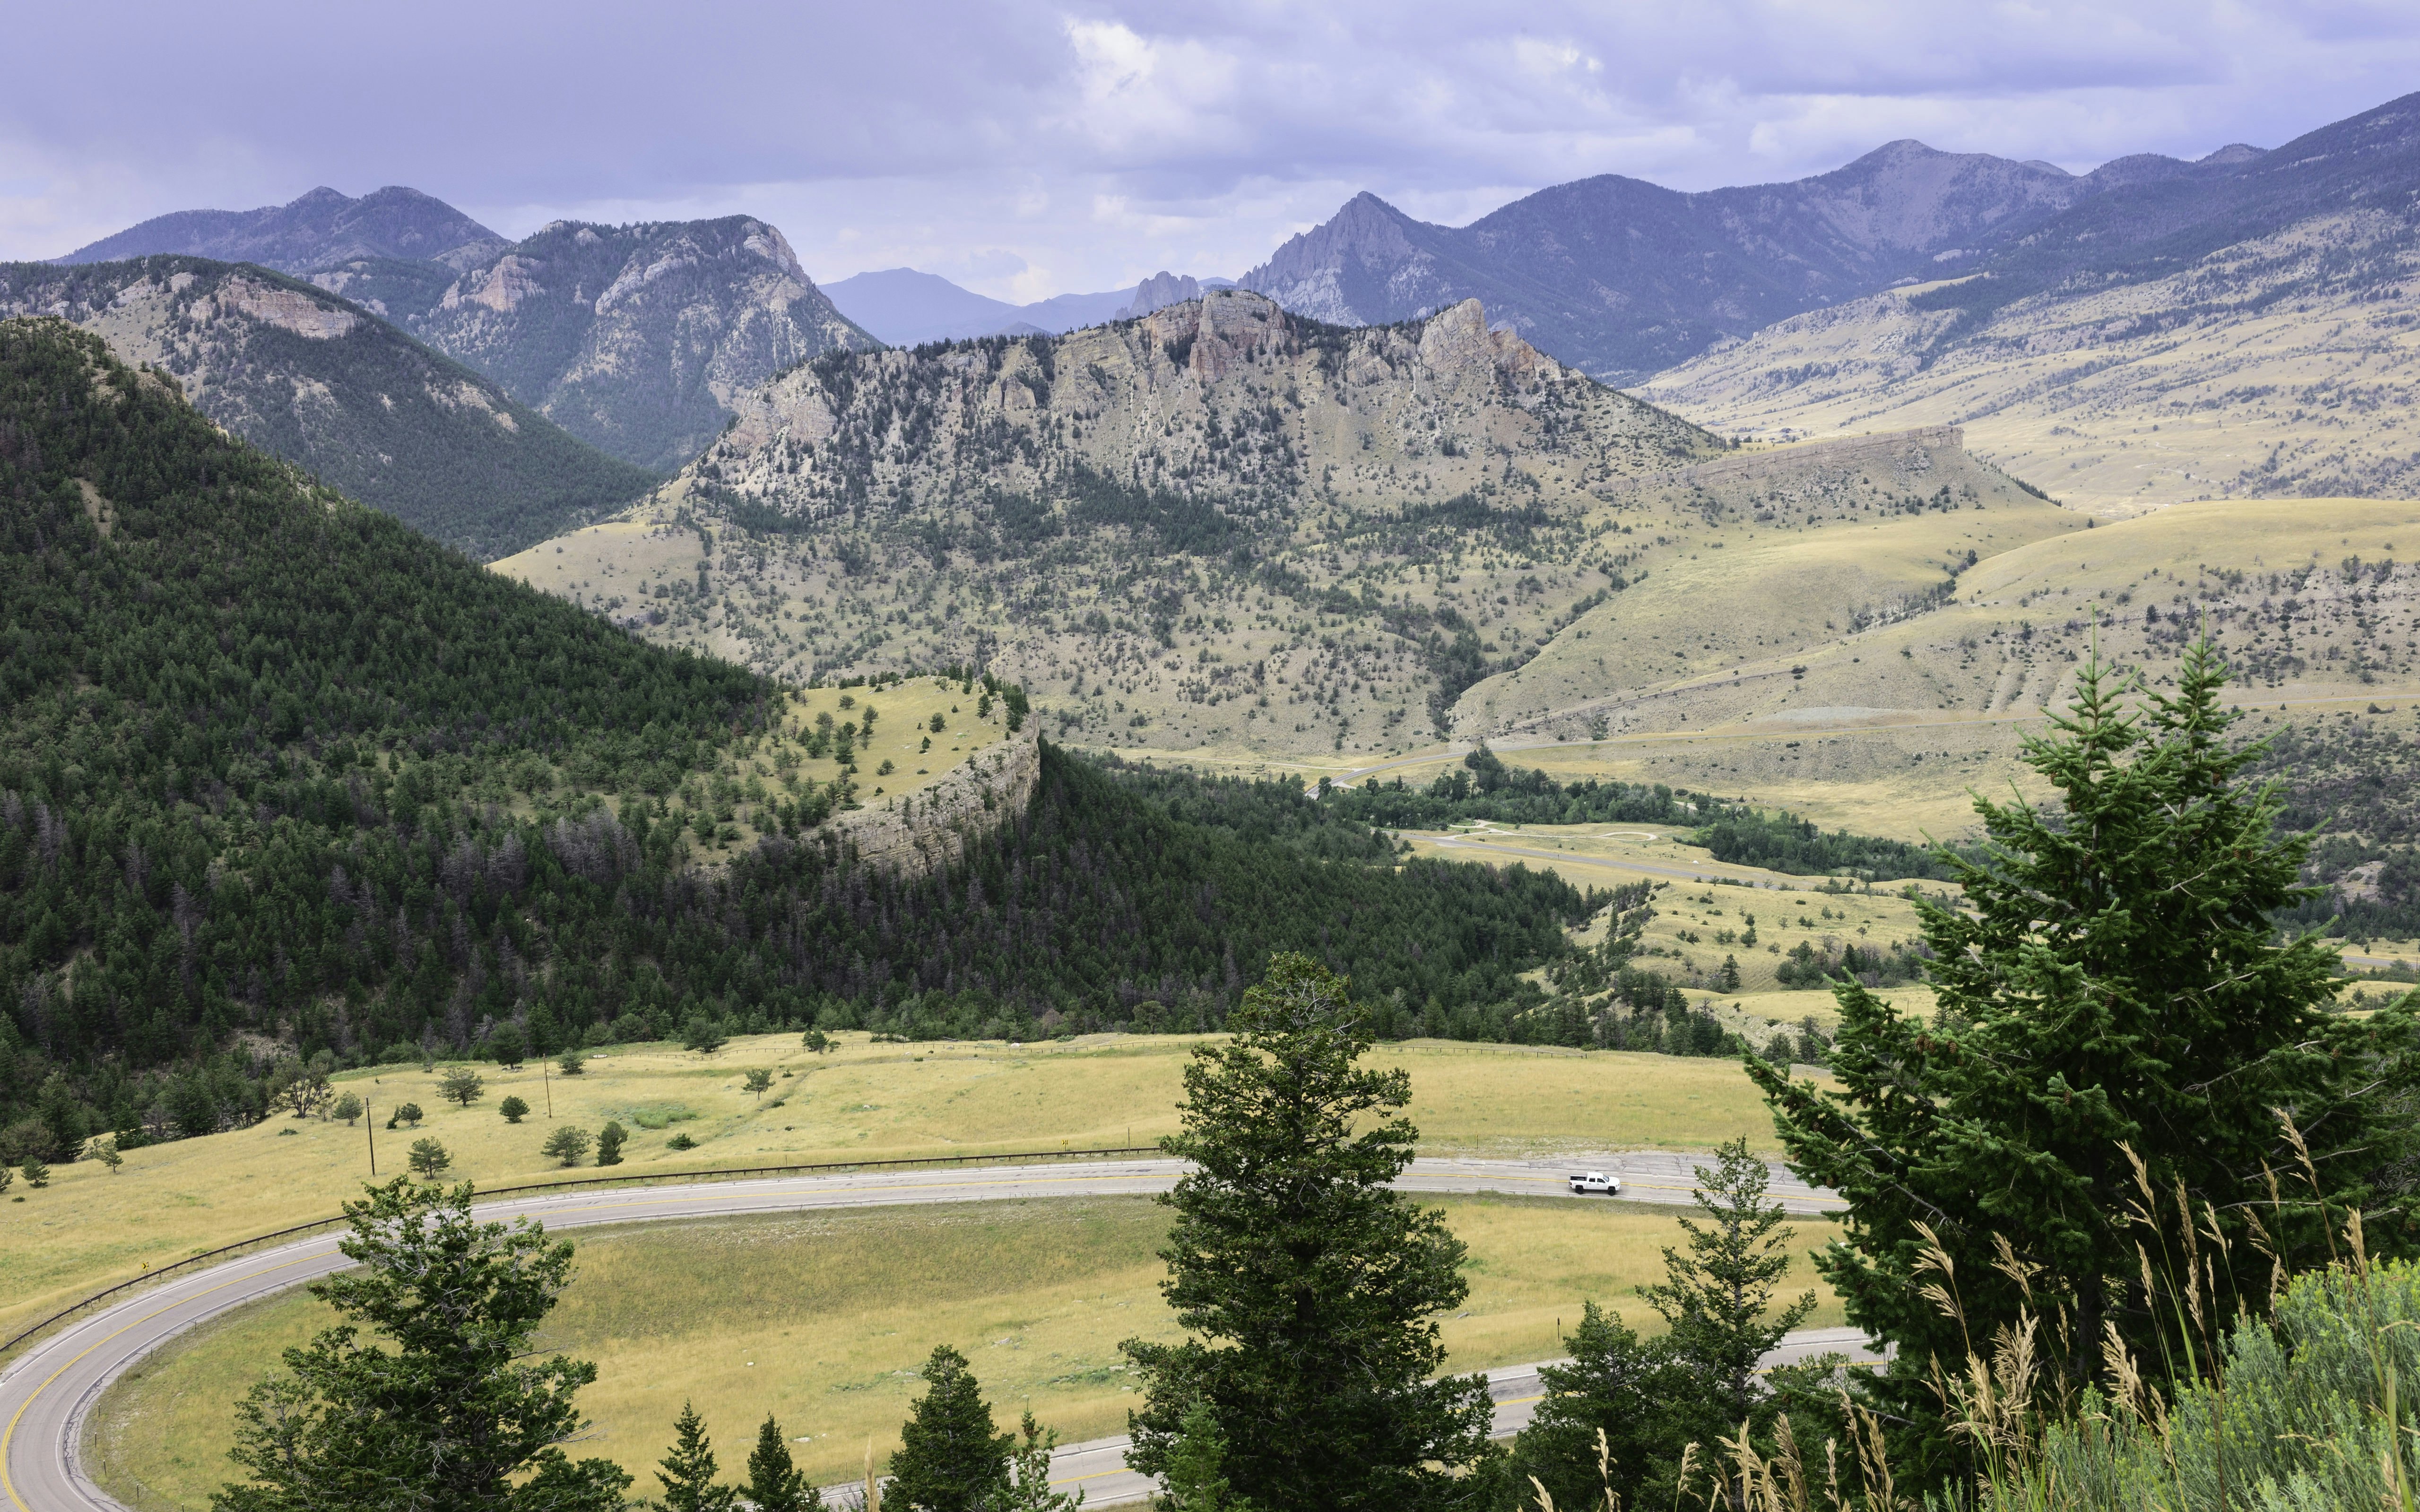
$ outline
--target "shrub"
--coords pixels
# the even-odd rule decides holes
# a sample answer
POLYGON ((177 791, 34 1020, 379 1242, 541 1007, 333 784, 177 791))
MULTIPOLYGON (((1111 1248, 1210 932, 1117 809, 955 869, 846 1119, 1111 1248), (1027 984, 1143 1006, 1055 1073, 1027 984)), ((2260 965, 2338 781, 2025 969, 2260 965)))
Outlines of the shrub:
POLYGON ((667 1143, 667 1148, 676 1150, 686 1150, 696 1148, 696 1142, 686 1131, 675 1134, 667 1143))
POLYGON ((331 1117, 342 1120, 349 1126, 355 1123, 363 1115, 365 1108, 362 1099, 357 1095, 349 1091, 340 1096, 331 1110, 331 1117))
POLYGON ((519 1124, 530 1111, 529 1106, 523 1099, 517 1095, 508 1095, 499 1103, 499 1111, 509 1123, 519 1124))
POLYGON ((601 1167, 622 1163, 622 1149, 628 1133, 618 1121, 609 1121, 599 1133, 597 1149, 597 1165, 601 1167))
POLYGON ((578 1049, 566 1049, 557 1062, 559 1072, 566 1076, 577 1076, 584 1073, 584 1057, 578 1049))
POLYGON ((51 1172, 48 1165, 38 1157, 29 1156, 22 1164, 20 1168, 29 1187, 39 1189, 48 1186, 51 1172))

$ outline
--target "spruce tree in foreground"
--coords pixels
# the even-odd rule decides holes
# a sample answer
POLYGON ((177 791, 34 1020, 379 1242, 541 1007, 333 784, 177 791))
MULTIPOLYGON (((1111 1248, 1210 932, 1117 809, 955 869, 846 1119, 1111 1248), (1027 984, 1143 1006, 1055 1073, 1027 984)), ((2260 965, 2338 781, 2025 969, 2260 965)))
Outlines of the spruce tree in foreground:
POLYGON ((884 1500, 923 1512, 997 1512, 1009 1489, 1012 1438, 997 1432, 990 1408, 982 1398, 978 1382, 963 1354, 945 1345, 935 1349, 923 1372, 928 1390, 912 1406, 910 1417, 902 1427, 902 1447, 891 1461, 892 1481, 884 1500))
POLYGON ((820 1489, 809 1483, 803 1472, 797 1469, 777 1419, 768 1414, 748 1460, 749 1479, 744 1495, 758 1512, 821 1512, 820 1489))
POLYGON ((1435 1211, 1420 1209, 1388 1186, 1412 1160, 1417 1132, 1399 1113, 1410 1098, 1407 1073, 1357 1068, 1372 1041, 1363 1015, 1350 1005, 1346 981, 1303 955, 1280 954, 1229 1021, 1230 1041, 1197 1048, 1187 1073, 1182 1132, 1160 1145, 1196 1166, 1161 1201, 1175 1210, 1162 1289, 1190 1338, 1174 1346, 1130 1340, 1122 1347, 1143 1374, 1148 1406, 1131 1415, 1134 1468, 1163 1475, 1173 1466, 1188 1413, 1206 1406, 1226 1443, 1218 1467, 1232 1491, 1266 1512, 1412 1512, 1476 1500, 1479 1478, 1456 1474, 1486 1456, 1493 1410, 1482 1378, 1431 1380, 1445 1359, 1435 1319, 1468 1294, 1458 1269, 1466 1251, 1435 1211))
POLYGON ((590 1427, 572 1401, 576 1391, 597 1379, 593 1364, 535 1356, 535 1333, 568 1281, 573 1249, 526 1219, 508 1226, 473 1221, 468 1183, 448 1193, 398 1179, 344 1208, 351 1231, 339 1249, 360 1268, 313 1284, 309 1290, 338 1311, 344 1321, 284 1354, 285 1374, 256 1384, 239 1406, 235 1459, 251 1476, 213 1495, 215 1512, 321 1512, 333 1508, 494 1509, 498 1512, 618 1512, 631 1477, 607 1459, 569 1459, 561 1447, 590 1427))
POLYGON ((718 1466, 704 1423, 687 1400, 675 1425, 675 1443, 660 1461, 657 1475, 664 1494, 651 1505, 664 1512, 732 1512, 737 1492, 736 1488, 713 1484, 718 1466))
POLYGON ((1695 1436, 1710 1448, 1718 1435, 1736 1434, 1745 1422, 1761 1432, 1771 1423, 1773 1396, 1757 1381, 1758 1362, 1812 1312, 1817 1301, 1811 1290, 1775 1312, 1775 1291, 1791 1264, 1787 1247, 1794 1237, 1780 1203, 1767 1200, 1769 1171, 1742 1138, 1719 1147, 1715 1167, 1696 1166, 1694 1197, 1702 1219, 1681 1218, 1689 1253, 1664 1248, 1667 1280, 1639 1291, 1667 1321, 1666 1348, 1696 1379, 1690 1404, 1698 1419, 1695 1436))
POLYGON ((2401 1004, 2365 1021, 2329 1014, 2336 953, 2315 937, 2278 941, 2272 915, 2315 894, 2298 884, 2308 839, 2275 834, 2279 795, 2241 777, 2263 748, 2231 746, 2224 663, 2205 637, 2181 661, 2175 692, 2130 713, 2127 686, 2093 657, 2081 667, 2074 702, 2024 754, 2055 795, 2044 806, 1976 800, 1990 843, 1980 863, 1941 852, 1965 889, 1962 909, 1917 900, 1938 1011, 1930 1022, 1903 1014, 1854 981, 1836 987, 1842 1020, 1828 1062, 1842 1089, 1831 1094, 1751 1059, 1793 1169, 1846 1197, 1845 1235, 1817 1257, 1854 1323, 1900 1347, 1893 1368, 1874 1388, 1888 1411, 1917 1425, 1897 1457, 1903 1473, 1939 1474, 1948 1449, 1925 1377, 1936 1358, 1953 1371, 2030 1307, 2051 1379, 2076 1385, 2100 1374, 2111 1330, 2154 1367, 2166 1357, 2155 1335, 2175 1322, 2148 1306, 2130 1205, 2146 1199, 2125 1150, 2132 1149, 2170 1233, 2180 1201, 2228 1243, 2201 1242, 2222 1316, 2266 1312, 2273 1262, 2248 1228, 2255 1204, 2290 1268, 2324 1240, 2304 1208, 2268 1208, 2263 1166, 2286 1175, 2300 1165, 2275 1110, 2291 1110, 2335 1210, 2364 1209, 2374 1245, 2408 1249, 2414 1233, 2408 1192, 2381 1201, 2373 1177, 2410 1151, 2412 1130, 2389 1128, 2382 1110, 2420 1068, 2412 1011, 2401 1004), (1926 1286, 1952 1288, 1963 1319, 1948 1318, 1926 1286), (1926 1263, 1930 1231, 1953 1273, 1926 1263))

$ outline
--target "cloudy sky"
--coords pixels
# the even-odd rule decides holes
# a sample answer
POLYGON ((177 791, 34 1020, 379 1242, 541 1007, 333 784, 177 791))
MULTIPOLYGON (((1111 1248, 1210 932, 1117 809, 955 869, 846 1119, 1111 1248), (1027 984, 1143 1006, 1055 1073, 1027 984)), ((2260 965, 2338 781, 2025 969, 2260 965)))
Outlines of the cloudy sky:
POLYGON ((905 264, 1016 301, 1124 285, 1157 269, 1236 275, 1364 188, 1423 218, 1459 224, 1534 188, 1616 172, 1685 189, 1791 178, 1827 170, 1895 137, 2084 169, 2130 151, 2197 156, 2235 140, 2269 147, 2420 85, 2420 8, 2406 0, 1776 0, 1273 3, 659 4, 434 0, 400 8, 222 1, 210 6, 86 2, 18 10, 8 23, 9 85, 0 95, 0 257, 47 257, 170 209, 278 204, 321 183, 353 193, 401 182, 446 199, 507 235, 565 216, 613 221, 751 212, 779 224, 818 279, 905 264))

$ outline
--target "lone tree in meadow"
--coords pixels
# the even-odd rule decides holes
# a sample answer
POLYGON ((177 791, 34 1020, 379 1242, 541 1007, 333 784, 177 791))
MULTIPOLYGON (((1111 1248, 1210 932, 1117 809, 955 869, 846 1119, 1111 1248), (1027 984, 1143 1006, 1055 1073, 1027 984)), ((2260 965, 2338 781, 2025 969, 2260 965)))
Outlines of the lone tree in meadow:
POLYGON ((452 1165, 452 1158, 442 1143, 433 1137, 423 1137, 412 1143, 408 1155, 408 1166, 425 1180, 433 1181, 452 1165))
POLYGON ((518 1124, 528 1115, 531 1106, 519 1095, 508 1095, 500 1102, 498 1110, 508 1123, 518 1124))
POLYGON ((771 1088, 774 1078, 773 1072, 768 1069, 757 1068, 747 1071, 743 1076, 743 1088, 760 1102, 765 1092, 771 1088))
POLYGON ((418 1507, 505 1512, 619 1512, 630 1477, 608 1459, 571 1460, 562 1449, 590 1427, 572 1398, 597 1377, 594 1365, 538 1354, 535 1334, 569 1278, 572 1250, 528 1219, 506 1225, 473 1221, 468 1183, 448 1192, 398 1180, 345 1207, 350 1232, 339 1247, 359 1267, 310 1286, 343 1319, 304 1346, 285 1350, 283 1372, 256 1385, 239 1406, 235 1459, 248 1476, 213 1495, 213 1512, 322 1512, 329 1508, 418 1507))
POLYGON ((1793 1169, 1845 1197, 1844 1233, 1816 1259, 1855 1324, 1900 1348, 1875 1390, 1886 1408, 1920 1427, 1903 1438, 1902 1470, 1929 1476, 1947 1462, 1929 1368, 1985 1352, 2024 1309, 2044 1321, 2039 1348, 2050 1371, 2075 1385, 2100 1377, 2113 1335, 2141 1359, 2164 1358, 2153 1334, 2175 1320, 2154 1315, 2127 1208, 2145 1199, 2129 1150, 2171 1227, 2179 1202, 2227 1242, 2201 1243, 2219 1317, 2267 1311, 2274 1245, 2289 1269, 2325 1248, 2314 1204, 2270 1209, 2262 1174, 2301 1165, 2274 1109, 2292 1109, 2330 1210, 2364 1210, 2374 1245, 2410 1248, 2417 1227, 2408 1182, 2385 1196, 2374 1180, 2412 1149, 2413 1130, 2389 1126, 2384 1109, 2420 1070, 2420 1023, 2406 1001, 2365 1020, 2330 1013, 2336 952, 2314 936, 2279 940, 2273 915, 2315 894, 2298 880, 2309 839, 2277 834, 2278 792, 2242 779, 2263 747, 2230 743, 2224 661, 2206 637, 2187 651, 2169 696, 2116 676, 2094 656, 2081 666, 2074 702, 2024 754, 2055 795, 2044 805, 1976 799, 1989 842, 1979 861, 1942 851, 1966 893, 1962 909, 1917 899, 1937 1011, 1908 1015, 1851 980, 1835 987, 1841 1025, 1828 1057, 1837 1094, 1750 1059, 1793 1169), (1947 1317, 1927 1286, 1951 1287, 1963 1319, 1947 1317), (2257 1242, 2248 1226, 2256 1202, 2269 1234, 2257 1242), (1951 1272, 1925 1261, 1932 1235, 1951 1272))
POLYGON ((363 1116, 365 1105, 361 1098, 355 1093, 349 1091, 339 1097, 330 1111, 330 1117, 341 1120, 350 1127, 363 1116))
POLYGON ((1467 1489, 1458 1473, 1487 1455, 1493 1407, 1481 1377, 1433 1379, 1445 1360, 1435 1319, 1468 1295, 1459 1267, 1466 1252, 1439 1214, 1389 1189, 1412 1159, 1418 1133, 1399 1112, 1410 1099, 1408 1073, 1358 1068, 1372 1039, 1364 1015, 1349 1002, 1347 982, 1303 955, 1280 954, 1229 1021, 1230 1041, 1198 1047, 1187 1071, 1182 1131, 1160 1147, 1195 1166, 1161 1201, 1175 1211, 1162 1290, 1189 1337, 1174 1346, 1131 1339, 1122 1347, 1142 1374, 1148 1405, 1130 1415, 1136 1469, 1161 1475, 1176 1465, 1189 1412, 1206 1406, 1225 1444, 1218 1469, 1235 1494, 1267 1512, 1408 1512, 1452 1504, 1467 1489))
POLYGON ((484 1080, 468 1066, 456 1066, 448 1069, 441 1077, 439 1087, 441 1096, 466 1108, 484 1095, 484 1080))
POLYGON ((564 1124, 553 1130, 541 1147, 541 1153, 557 1160, 563 1167, 576 1166, 586 1153, 590 1141, 585 1130, 564 1124))
POLYGON ((599 1132, 597 1148, 597 1164, 600 1166, 609 1166, 623 1163, 622 1149, 628 1138, 628 1131, 616 1120, 609 1120, 599 1132))
POLYGON ((902 1446, 891 1461, 892 1483, 885 1499, 923 1512, 998 1512, 1009 1488, 1013 1439, 997 1431, 992 1413, 964 1356, 947 1345, 937 1347, 923 1370, 927 1390, 911 1407, 911 1415, 902 1427, 902 1446))

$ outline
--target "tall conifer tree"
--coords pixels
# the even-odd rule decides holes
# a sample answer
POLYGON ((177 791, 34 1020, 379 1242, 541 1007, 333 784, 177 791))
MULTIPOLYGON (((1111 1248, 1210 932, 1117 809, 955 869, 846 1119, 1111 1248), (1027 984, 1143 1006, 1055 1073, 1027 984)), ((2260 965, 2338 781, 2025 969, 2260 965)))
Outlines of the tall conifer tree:
POLYGON ((1005 1499, 1009 1485, 1013 1439, 997 1431, 994 1418, 965 1356, 947 1345, 937 1347, 923 1370, 927 1388, 902 1428, 902 1448, 892 1460, 892 1482, 886 1499, 921 1512, 993 1512, 1005 1499))
POLYGON ((718 1465, 702 1419, 688 1401, 675 1423, 675 1444, 661 1461, 657 1474, 664 1494, 653 1504, 663 1512, 731 1512, 736 1504, 737 1488, 714 1485, 718 1465))
POLYGON ((1196 1166, 1163 1200, 1176 1211, 1163 1291, 1191 1337, 1177 1346, 1129 1340, 1124 1348, 1144 1374, 1149 1405, 1130 1417, 1136 1442, 1129 1463, 1155 1475, 1170 1470, 1189 1412, 1206 1405, 1226 1443, 1220 1469, 1235 1495, 1268 1512, 1404 1512, 1479 1496, 1479 1478, 1456 1474, 1486 1455, 1493 1409, 1481 1377, 1432 1379, 1445 1359, 1435 1319, 1468 1294, 1458 1267, 1466 1252, 1435 1211, 1419 1208, 1388 1185, 1410 1164, 1418 1133, 1400 1112, 1410 1098, 1407 1073, 1359 1069, 1371 1034, 1342 979, 1303 955, 1280 954, 1229 1021, 1232 1041, 1200 1047, 1187 1072, 1183 1131, 1161 1145, 1196 1166))
MULTIPOLYGON (((1909 1421, 1934 1425, 1926 1377, 1936 1359, 1952 1370, 2031 1309, 2058 1375, 2077 1383, 2102 1371, 2108 1330, 2155 1362, 2163 1319, 2149 1304, 2130 1207, 2146 1196, 2127 1151, 2140 1158, 2155 1208, 2173 1235, 2180 1202, 2229 1241, 2200 1249, 2218 1288, 2218 1315, 2266 1308, 2272 1263, 2249 1231, 2256 1200, 2273 1243, 2287 1250, 2319 1239, 2316 1224, 2267 1205, 2263 1167, 2286 1174, 2299 1164, 2278 1113, 2291 1113, 2335 1211, 2369 1207, 2373 1237, 2410 1245, 2409 1197, 2381 1211, 2374 1180, 2411 1137, 2383 1127, 2382 1103, 2412 1077, 2415 1019, 2405 1005, 2364 1022, 2330 1013, 2336 952, 2315 937, 2279 940, 2272 915, 2314 893, 2298 883, 2308 838, 2277 835, 2278 794, 2241 779, 2262 748, 2230 742, 2224 661, 2206 637, 2185 655, 2171 695, 2149 692, 2088 658, 2071 707, 2024 750, 2053 801, 1976 802, 1990 842, 1984 859, 1956 864, 1966 897, 1957 908, 1918 900, 1938 1011, 1930 1021, 1903 1013, 1852 980, 1836 987, 1842 1023, 1829 1063, 1842 1088, 1830 1094, 1751 1058, 1793 1168, 1848 1199, 1844 1234, 1817 1258, 1856 1324, 1900 1346, 1893 1371, 1876 1387, 1909 1421), (1954 1319, 1924 1291, 1947 1282, 1962 1312, 1954 1319), (1931 1234, 1952 1273, 1926 1264, 1931 1234)), ((1947 1444, 1933 1426, 1912 1435, 1908 1448, 1934 1466, 1947 1444)))
POLYGON ((809 1483, 804 1473, 797 1468, 778 1421, 768 1413, 748 1459, 749 1480, 745 1495, 758 1512, 815 1512, 822 1507, 820 1489, 809 1483))

